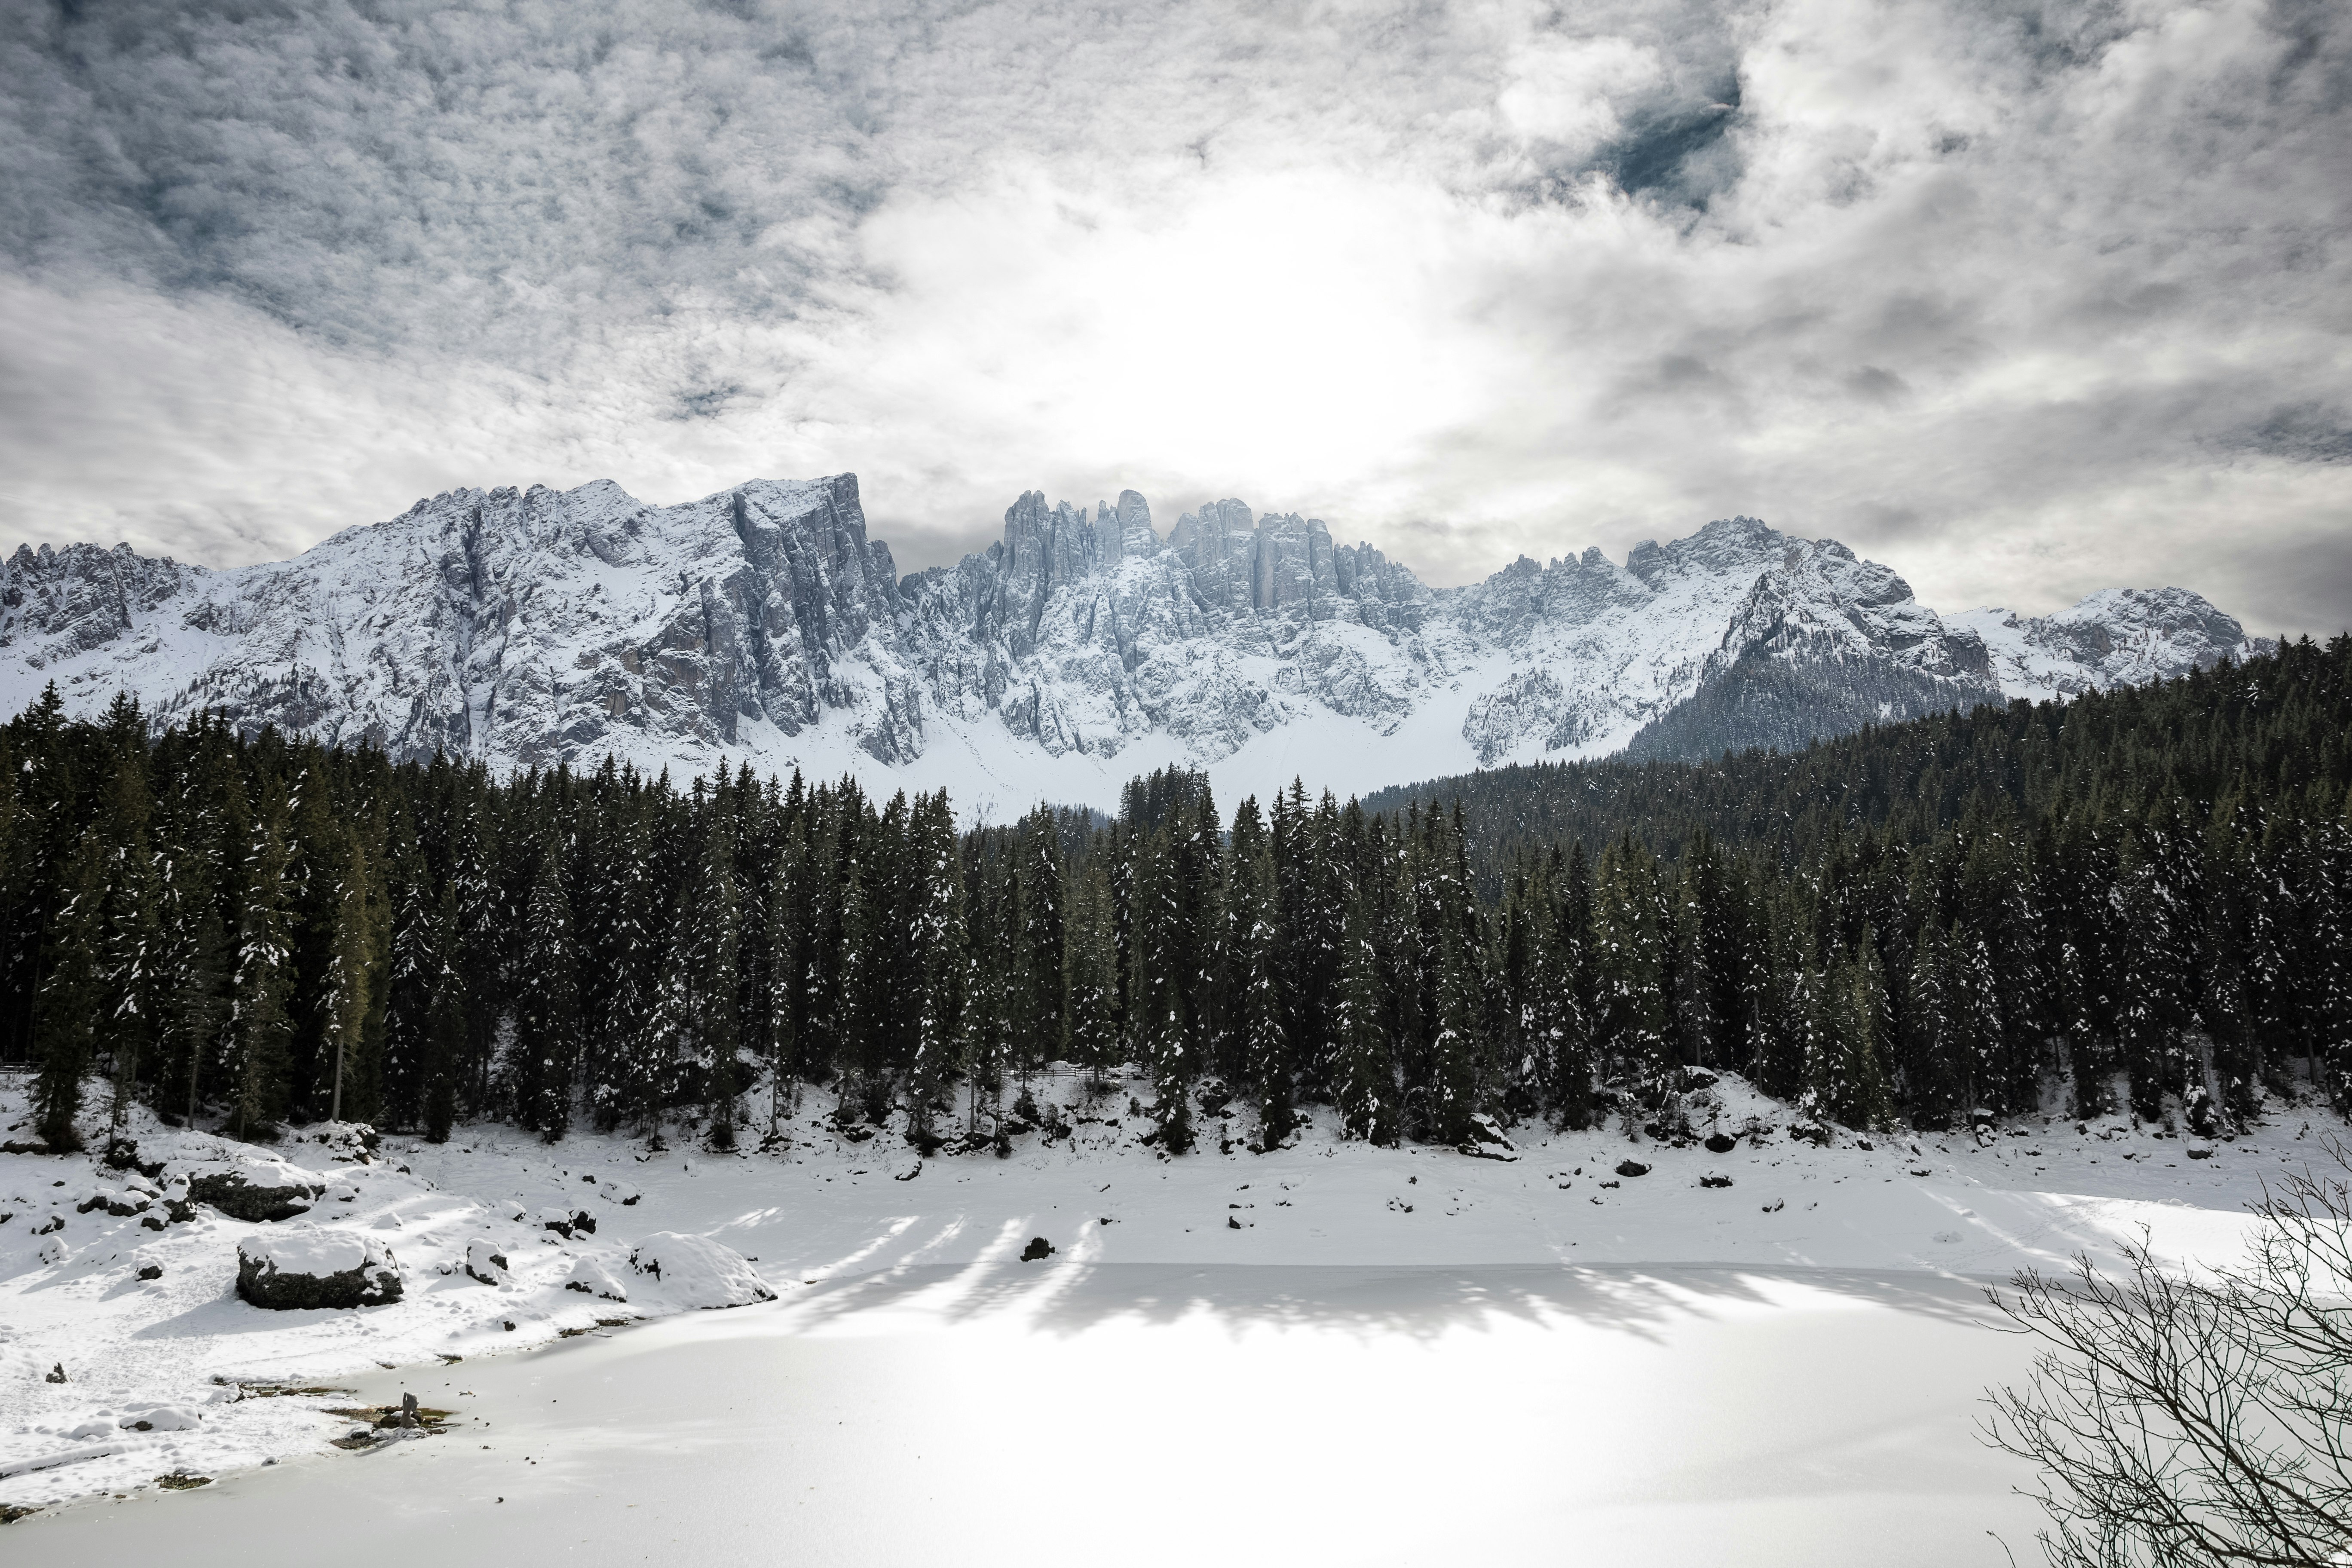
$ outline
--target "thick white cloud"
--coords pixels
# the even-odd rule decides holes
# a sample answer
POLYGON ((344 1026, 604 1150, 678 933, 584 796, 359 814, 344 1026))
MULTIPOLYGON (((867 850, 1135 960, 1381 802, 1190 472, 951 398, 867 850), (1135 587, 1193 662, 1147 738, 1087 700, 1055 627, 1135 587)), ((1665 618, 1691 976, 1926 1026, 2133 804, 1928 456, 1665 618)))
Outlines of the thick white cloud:
POLYGON ((857 470, 877 528, 911 566, 974 548, 1022 488, 1090 500, 1132 484, 1173 510, 1221 494, 1323 516, 1444 582, 1597 542, 1613 551, 1738 510, 1843 540, 1902 568, 1929 602, 2046 607, 2114 582, 2196 586, 2264 627, 2331 629, 2352 616, 2351 26, 2328 5, 1962 5, 1864 0, 1554 10, 1502 5, 709 6, 524 4, 92 8, 0 19, 0 538, 114 540, 220 563, 278 554, 451 485, 614 479, 653 500, 702 493, 749 476, 857 470))

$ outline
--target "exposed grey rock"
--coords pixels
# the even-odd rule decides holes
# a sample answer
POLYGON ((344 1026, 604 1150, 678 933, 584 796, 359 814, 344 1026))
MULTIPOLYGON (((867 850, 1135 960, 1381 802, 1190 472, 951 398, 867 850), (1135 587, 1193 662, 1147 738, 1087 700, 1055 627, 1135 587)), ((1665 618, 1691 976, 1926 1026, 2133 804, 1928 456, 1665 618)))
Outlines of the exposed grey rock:
POLYGON ((1042 795, 1107 805, 1125 776, 1166 761, 1256 768, 1238 782, 1262 793, 1297 770, 1345 792, 1508 761, 1603 753, 1700 757, 1733 745, 1794 745, 1870 723, 2012 695, 2047 696, 2178 673, 2253 649, 2238 623, 2183 589, 2110 591, 2041 621, 1986 610, 1949 620, 1917 604, 1901 576, 1845 549, 1735 517, 1612 563, 1593 549, 1543 563, 1523 558, 1479 584, 1435 592, 1370 545, 1337 543, 1324 521, 1221 500, 1182 516, 1162 540, 1139 493, 1087 510, 1027 492, 1005 511, 1003 540, 953 565, 900 577, 887 545, 869 537, 855 476, 756 481, 675 506, 647 506, 612 485, 449 491, 380 525, 346 530, 295 560, 218 572, 89 545, 21 550, 0 566, 0 702, 18 709, 54 679, 70 709, 89 714, 129 689, 160 726, 205 709, 332 742, 371 741, 404 758, 445 749, 497 765, 595 767, 609 754, 646 770, 707 771, 724 763, 957 787, 959 804, 1015 809, 1042 795), (1312 742, 1245 750, 1288 731, 1312 742))
POLYGON ((242 1169, 194 1174, 187 1184, 188 1201, 211 1205, 232 1217, 254 1223, 285 1220, 307 1212, 325 1190, 323 1185, 305 1184, 272 1184, 254 1182, 242 1169))

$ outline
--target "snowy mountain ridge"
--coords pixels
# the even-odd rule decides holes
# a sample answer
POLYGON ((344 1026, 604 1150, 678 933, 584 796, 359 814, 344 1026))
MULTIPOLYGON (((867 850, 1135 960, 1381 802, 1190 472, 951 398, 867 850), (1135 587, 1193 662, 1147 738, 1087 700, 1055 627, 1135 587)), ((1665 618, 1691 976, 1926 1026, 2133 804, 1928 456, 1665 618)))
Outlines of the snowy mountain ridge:
POLYGON ((1509 762, 1610 754, 1706 756, 1727 745, 1784 744, 1957 706, 2158 679, 2257 650, 2238 622, 2186 589, 2111 590, 2039 620, 1992 609, 1939 617, 1891 569, 1743 516, 1612 562, 1595 548, 1542 564, 1523 557, 1478 584, 1434 591, 1370 544, 1337 544, 1324 521, 1217 501, 1160 534, 1137 491, 1088 510, 1026 493, 1005 512, 1004 539, 951 566, 900 576, 886 542, 869 538, 855 475, 754 481, 676 506, 646 505, 614 486, 451 490, 387 522, 345 530, 291 560, 219 571, 88 545, 20 550, 0 566, 0 696, 15 711, 54 679, 71 710, 89 713, 127 689, 162 723, 212 707, 239 721, 419 756, 441 748, 499 766, 595 766, 608 753, 644 769, 849 772, 879 787, 950 788, 960 808, 1001 816, 1040 798, 1108 805, 1125 779, 1167 763, 1207 767, 1221 792, 1265 794, 1297 775, 1343 793, 1509 762))

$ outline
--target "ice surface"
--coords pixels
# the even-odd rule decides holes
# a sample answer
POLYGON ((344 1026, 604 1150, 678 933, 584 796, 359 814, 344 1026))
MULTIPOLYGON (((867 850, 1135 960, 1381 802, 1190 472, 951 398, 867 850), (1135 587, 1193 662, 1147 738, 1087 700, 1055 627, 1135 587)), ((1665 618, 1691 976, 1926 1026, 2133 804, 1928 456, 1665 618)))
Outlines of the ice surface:
MULTIPOLYGON (((1972 1436, 1983 1384, 2017 1375, 2031 1347, 1987 1331, 1982 1282, 2150 1234, 2168 1258, 2234 1257, 2263 1174, 2302 1167, 2318 1132, 2286 1111, 2207 1158, 2125 1122, 2021 1121, 1996 1137, 1800 1143, 1731 1078, 1719 1087, 1723 1126, 1759 1115, 1776 1130, 1724 1152, 1517 1126, 1517 1163, 1339 1142, 1323 1123, 1278 1153, 1215 1152, 1163 1160, 1124 1109, 1134 1084, 1092 1102, 1065 1076, 1034 1087, 1071 1113, 1069 1138, 1021 1138, 1013 1155, 919 1160, 887 1136, 841 1143, 813 1114, 787 1125, 787 1152, 721 1155, 585 1135, 550 1148, 511 1129, 470 1128, 442 1147, 387 1137, 373 1164, 311 1163, 355 1198, 326 1218, 256 1226, 208 1214, 161 1232, 65 1201, 95 1180, 89 1162, 0 1155, 0 1502, 52 1504, 0 1535, 27 1563, 137 1560, 243 1563, 319 1550, 358 1566, 488 1553, 740 1562, 1411 1562, 1480 1558, 1696 1563, 2001 1563, 1988 1527, 2026 1552, 2033 1519, 2008 1489, 2027 1478, 1972 1436), (409 1270, 408 1300, 362 1310, 261 1313, 230 1294, 239 1241, 292 1225, 383 1238, 409 1270), (397 1403, 402 1391, 454 1414, 447 1435, 352 1453, 329 1448, 352 1424, 322 1411, 397 1403), (756 1279, 781 1299, 722 1312, 684 1310, 698 1242, 714 1275, 756 1279), (556 1192, 597 1210, 598 1235, 569 1241, 516 1220, 556 1192), (26 1226, 62 1212, 75 1257, 43 1267, 26 1226), (480 1286, 461 1267, 483 1245, 509 1258, 511 1284, 480 1286), (185 1428, 128 1429, 127 1413, 171 1405, 200 1419, 185 1428), (152 1478, 183 1469, 218 1478, 198 1491, 159 1493, 152 1478), (569 1286, 601 1278, 630 1284, 626 1304, 569 1286), (1599 1184, 1629 1154, 1653 1167, 1641 1180, 1599 1184), (625 1261, 649 1249, 665 1262, 658 1284, 625 1261), (1059 1249, 1041 1263, 1018 1260, 1035 1235, 1059 1249)), ((194 1138, 142 1125, 142 1144, 194 1138)))

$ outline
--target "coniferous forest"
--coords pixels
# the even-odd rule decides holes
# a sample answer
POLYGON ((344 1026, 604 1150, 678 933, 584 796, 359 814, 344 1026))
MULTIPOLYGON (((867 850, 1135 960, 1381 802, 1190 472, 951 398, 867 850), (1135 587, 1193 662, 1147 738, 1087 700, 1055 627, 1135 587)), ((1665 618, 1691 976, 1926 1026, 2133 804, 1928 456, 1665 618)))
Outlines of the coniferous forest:
POLYGON ((727 776, 681 786, 612 766, 502 777, 446 757, 421 763, 199 720, 158 732, 127 699, 95 723, 67 720, 54 690, 0 731, 0 1059, 34 1066, 40 1131, 53 1148, 74 1142, 76 1116, 132 1104, 247 1137, 332 1117, 446 1137, 465 1119, 501 1118, 558 1141, 575 1124, 736 1146, 821 1113, 858 1135, 888 1121, 923 1150, 996 1148, 1038 1113, 1024 1083, 1051 1062, 1153 1082, 1161 1149, 1190 1151, 1196 1108, 1246 1107, 1260 1148, 1319 1104, 1363 1140, 1463 1142, 1480 1115, 1584 1127, 1613 1116, 1671 1136, 1687 1069, 1738 1070, 1819 1123, 1937 1129, 2031 1110, 2130 1114, 2219 1131, 2277 1091, 2352 1101, 2352 637, 2144 688, 1937 716, 1784 753, 1753 752, 1707 764, 1609 762, 1507 770, 1345 804, 1292 790, 1223 810, 1201 773, 1168 770, 1131 783, 1116 820, 1042 805, 1018 823, 961 831, 945 794, 875 799, 856 783, 727 776))

